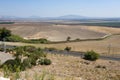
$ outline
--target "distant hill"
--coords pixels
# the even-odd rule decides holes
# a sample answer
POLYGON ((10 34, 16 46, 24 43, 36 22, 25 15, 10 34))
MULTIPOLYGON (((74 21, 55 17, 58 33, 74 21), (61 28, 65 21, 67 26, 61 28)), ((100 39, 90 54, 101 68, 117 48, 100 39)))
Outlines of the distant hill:
POLYGON ((43 17, 37 16, 23 17, 9 16, 0 16, 0 21, 6 21, 4 20, 8 21, 12 21, 10 20, 17 21, 41 21, 54 20, 69 20, 67 21, 71 20, 74 21, 79 20, 83 20, 87 21, 85 20, 89 21, 87 20, 94 21, 120 21, 120 18, 101 18, 93 17, 89 17, 77 15, 63 15, 65 16, 55 17, 43 17))
POLYGON ((64 15, 66 16, 62 16, 58 17, 58 19, 69 20, 74 20, 77 19, 75 20, 82 19, 89 19, 90 17, 81 16, 77 15, 64 15))

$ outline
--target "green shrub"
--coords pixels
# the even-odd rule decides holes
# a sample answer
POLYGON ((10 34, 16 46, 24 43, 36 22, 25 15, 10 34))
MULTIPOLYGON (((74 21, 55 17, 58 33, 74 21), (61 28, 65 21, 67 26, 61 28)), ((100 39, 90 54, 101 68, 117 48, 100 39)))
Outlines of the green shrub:
POLYGON ((24 66, 22 67, 31 68, 32 66, 31 61, 28 57, 27 59, 24 59, 22 65, 24 66))
POLYGON ((9 59, 11 60, 8 60, 4 63, 3 64, 1 67, 4 68, 4 66, 6 66, 8 70, 12 72, 16 72, 16 67, 17 69, 20 64, 20 60, 19 62, 16 58, 15 60, 9 59))
POLYGON ((52 63, 50 59, 48 59, 44 58, 46 59, 41 59, 39 62, 39 64, 44 65, 50 65, 52 63))
POLYGON ((44 59, 44 64, 46 65, 50 65, 51 64, 51 60, 49 59, 44 59))
POLYGON ((8 37, 11 36, 11 31, 5 28, 0 28, 0 40, 3 41, 8 37))
POLYGON ((39 62, 39 64, 44 65, 44 59, 41 59, 39 62))
POLYGON ((28 43, 46 43, 50 42, 46 39, 43 38, 39 39, 34 39, 26 40, 23 42, 28 43))
POLYGON ((70 51, 71 49, 71 47, 67 47, 63 50, 70 51))
POLYGON ((99 58, 99 54, 95 52, 92 50, 93 51, 89 51, 85 53, 84 58, 84 59, 94 61, 98 59, 99 58))
POLYGON ((37 50, 38 49, 33 46, 24 46, 24 51, 31 53, 37 50))
POLYGON ((12 35, 8 37, 7 36, 6 41, 15 42, 21 42, 25 40, 21 37, 17 35, 12 35))

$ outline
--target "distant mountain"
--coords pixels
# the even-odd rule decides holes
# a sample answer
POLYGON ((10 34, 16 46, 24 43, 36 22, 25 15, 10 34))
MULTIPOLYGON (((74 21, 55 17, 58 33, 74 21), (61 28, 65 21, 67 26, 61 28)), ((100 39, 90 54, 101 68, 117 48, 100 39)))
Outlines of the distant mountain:
POLYGON ((13 21, 17 21, 15 20, 20 21, 41 21, 54 20, 96 20, 94 21, 98 20, 109 21, 120 21, 120 18, 101 18, 97 17, 99 18, 95 17, 89 17, 77 15, 63 15, 65 16, 55 17, 43 17, 37 16, 23 17, 9 16, 0 16, 0 21, 5 20, 3 21, 7 20, 11 21, 9 20, 13 21))
POLYGON ((87 19, 91 17, 80 16, 78 15, 64 15, 66 16, 61 16, 56 19, 70 20, 73 19, 73 20, 76 19, 76 20, 81 19, 87 19))
POLYGON ((11 16, 0 16, 0 20, 7 21, 19 19, 21 17, 11 16))

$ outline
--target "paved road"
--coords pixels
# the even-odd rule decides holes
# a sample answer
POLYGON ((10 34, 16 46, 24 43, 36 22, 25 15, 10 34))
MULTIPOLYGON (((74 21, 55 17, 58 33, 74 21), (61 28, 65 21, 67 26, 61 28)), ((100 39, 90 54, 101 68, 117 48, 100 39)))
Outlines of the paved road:
MULTIPOLYGON (((55 50, 50 50, 52 51, 46 50, 44 51, 47 53, 56 54, 69 55, 77 57, 82 57, 83 59, 84 53, 82 52, 70 51, 70 52, 62 50, 61 51, 55 50)), ((100 55, 100 59, 111 60, 120 61, 120 55, 119 54, 117 55, 100 55)))

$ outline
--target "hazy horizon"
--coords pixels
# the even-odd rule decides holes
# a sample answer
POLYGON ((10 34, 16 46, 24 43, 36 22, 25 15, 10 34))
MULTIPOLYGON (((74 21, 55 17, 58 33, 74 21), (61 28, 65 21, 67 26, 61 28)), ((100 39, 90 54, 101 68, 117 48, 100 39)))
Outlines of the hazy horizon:
POLYGON ((102 17, 106 18, 117 17, 115 18, 120 17, 120 13, 119 9, 120 5, 118 4, 120 4, 120 0, 58 0, 60 1, 56 0, 11 0, 13 1, 9 0, 0 0, 0 16, 9 16, 26 17, 34 16, 43 17, 57 17, 67 15, 76 15, 90 17, 102 17))

